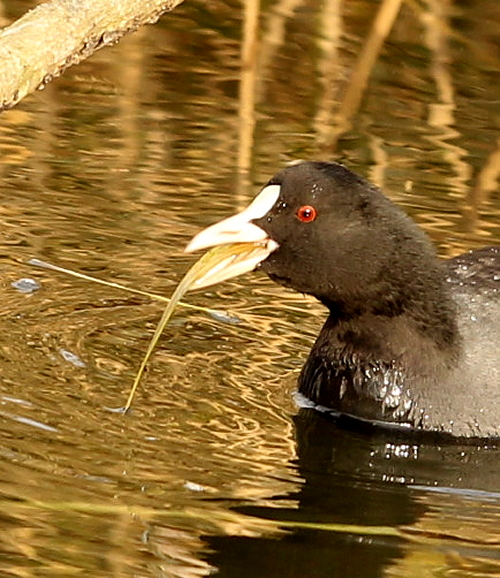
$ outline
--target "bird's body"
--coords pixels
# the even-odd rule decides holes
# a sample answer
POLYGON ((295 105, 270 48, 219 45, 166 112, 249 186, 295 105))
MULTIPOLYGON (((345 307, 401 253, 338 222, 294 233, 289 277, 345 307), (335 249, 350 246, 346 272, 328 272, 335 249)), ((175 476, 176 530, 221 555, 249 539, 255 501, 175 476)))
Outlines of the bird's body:
POLYGON ((269 243, 269 252, 258 266, 278 283, 315 296, 329 309, 329 315, 299 376, 299 392, 314 403, 360 419, 464 437, 500 437, 500 251, 498 247, 487 248, 445 261, 439 260, 430 242, 418 226, 376 188, 344 167, 335 163, 305 162, 286 168, 273 177, 246 211, 209 228, 193 240, 192 249, 226 243, 231 240, 269 243))
POLYGON ((444 285, 453 296, 450 321, 455 328, 448 343, 442 344, 431 334, 427 336, 425 320, 420 327, 404 314, 389 318, 366 313, 344 320, 330 314, 308 358, 299 378, 299 391, 308 399, 319 405, 337 410, 343 413, 381 422, 394 422, 424 430, 444 432, 457 436, 479 437, 500 435, 500 369, 498 345, 500 340, 499 294, 494 288, 476 293, 478 283, 483 286, 484 260, 500 269, 500 251, 496 248, 490 248, 441 263, 445 276, 444 285), (473 262, 467 267, 464 262, 473 262))

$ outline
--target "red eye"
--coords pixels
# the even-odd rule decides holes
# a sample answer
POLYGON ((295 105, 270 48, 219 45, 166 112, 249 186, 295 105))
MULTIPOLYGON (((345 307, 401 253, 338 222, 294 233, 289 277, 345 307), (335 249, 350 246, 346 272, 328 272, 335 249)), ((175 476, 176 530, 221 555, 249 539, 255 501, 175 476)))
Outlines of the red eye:
POLYGON ((311 222, 315 220, 317 216, 317 212, 314 207, 309 205, 304 205, 306 206, 302 206, 297 210, 296 215, 299 220, 306 223, 311 222))

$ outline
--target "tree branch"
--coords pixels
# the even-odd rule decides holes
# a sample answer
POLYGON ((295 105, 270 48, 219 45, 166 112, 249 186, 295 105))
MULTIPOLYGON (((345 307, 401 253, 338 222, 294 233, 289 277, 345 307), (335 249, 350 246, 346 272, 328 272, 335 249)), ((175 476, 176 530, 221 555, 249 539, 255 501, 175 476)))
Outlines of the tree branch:
POLYGON ((26 95, 45 85, 53 79, 63 73, 65 69, 84 60, 100 48, 116 43, 121 37, 145 24, 155 23, 162 14, 180 4, 183 0, 53 0, 39 6, 26 14, 10 26, 0 31, 0 111, 13 107, 26 95))

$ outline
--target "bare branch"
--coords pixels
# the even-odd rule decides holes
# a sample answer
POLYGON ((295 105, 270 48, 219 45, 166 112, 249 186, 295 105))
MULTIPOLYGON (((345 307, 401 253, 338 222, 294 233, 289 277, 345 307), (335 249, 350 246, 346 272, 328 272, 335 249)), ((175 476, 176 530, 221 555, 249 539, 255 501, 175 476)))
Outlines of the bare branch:
POLYGON ((172 9, 184 0, 53 0, 35 8, 11 25, 0 32, 0 111, 12 107, 28 94, 45 85, 71 65, 79 63, 100 48, 116 43, 122 36, 137 29, 142 25, 156 22, 161 14, 172 9))

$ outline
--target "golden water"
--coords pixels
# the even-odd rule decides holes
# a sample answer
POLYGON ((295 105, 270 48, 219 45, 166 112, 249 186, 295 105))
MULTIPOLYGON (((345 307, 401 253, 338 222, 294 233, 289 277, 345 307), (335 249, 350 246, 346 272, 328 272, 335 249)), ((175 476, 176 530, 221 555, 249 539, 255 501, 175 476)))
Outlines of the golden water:
MULTIPOLYGON (((29 265, 34 257, 94 276, 168 296, 195 259, 182 251, 195 232, 245 206, 261 185, 288 160, 335 157, 378 184, 427 230, 443 257, 500 241, 499 148, 500 6, 496 0, 462 3, 438 1, 404 3, 371 68, 365 89, 354 74, 380 3, 371 1, 275 1, 261 7, 258 57, 245 82, 255 87, 255 109, 245 94, 239 97, 242 10, 239 3, 185 1, 173 13, 86 61, 0 117, 1 224, 0 231, 1 282, 0 483, 0 572, 1 576, 186 577, 210 575, 234 577, 355 576, 499 575, 500 456, 494 449, 447 448, 348 432, 296 407, 292 396, 297 375, 325 315, 314 301, 281 288, 255 273, 191 294, 189 302, 234 313, 229 322, 187 309, 177 310, 162 338, 131 410, 126 416, 105 410, 122 405, 163 309, 160 303, 29 265), (10 285, 22 278, 34 278, 42 288, 28 295, 10 285), (236 168, 249 157, 251 169, 246 178, 236 168)), ((31 4, 14 0, 4 7, 7 20, 21 14, 31 4)))

